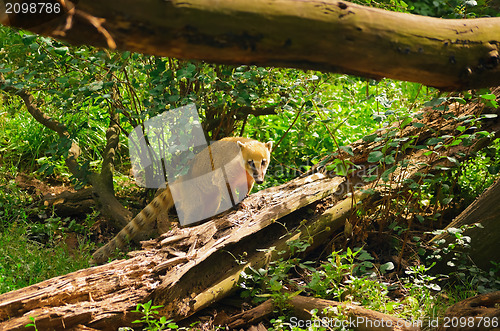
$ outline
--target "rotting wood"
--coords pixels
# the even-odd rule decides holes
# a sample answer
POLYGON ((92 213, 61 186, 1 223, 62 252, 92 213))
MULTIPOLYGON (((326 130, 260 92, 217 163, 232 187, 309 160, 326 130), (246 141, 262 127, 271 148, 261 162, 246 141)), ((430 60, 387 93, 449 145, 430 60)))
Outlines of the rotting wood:
MULTIPOLYGON (((199 273, 195 279, 188 277, 185 281, 183 276, 194 267, 202 264, 212 266, 212 276, 218 276, 219 266, 206 261, 213 255, 219 253, 229 246, 244 239, 255 242, 252 235, 266 227, 272 225, 272 221, 283 217, 298 209, 332 194, 343 179, 339 178, 326 178, 297 187, 293 181, 280 187, 259 192, 247 198, 245 203, 255 206, 266 204, 270 208, 261 208, 252 214, 247 209, 241 208, 228 214, 221 218, 190 228, 180 228, 174 235, 186 235, 185 239, 176 242, 176 247, 180 249, 192 250, 194 242, 199 249, 184 257, 176 257, 172 259, 167 250, 160 248, 134 253, 136 257, 126 260, 118 260, 105 265, 82 270, 58 277, 12 292, 0 295, 0 329, 13 330, 27 330, 24 326, 30 323, 29 316, 35 317, 38 329, 69 328, 79 324, 98 329, 109 329, 128 325, 140 316, 130 313, 139 302, 147 302, 151 296, 159 297, 168 296, 165 292, 174 289, 170 293, 174 298, 176 294, 183 296, 176 300, 180 305, 173 308, 178 316, 189 312, 190 293, 194 293, 196 286, 183 288, 180 283, 194 281, 200 284, 210 284, 211 278, 199 273)), ((226 252, 224 263, 232 265, 233 261, 226 252)), ((166 240, 164 235, 158 241, 166 240)))
POLYGON ((230 317, 225 321, 224 321, 231 330, 239 329, 246 325, 258 323, 264 318, 272 314, 274 310, 273 301, 270 299, 264 302, 253 308, 230 317))

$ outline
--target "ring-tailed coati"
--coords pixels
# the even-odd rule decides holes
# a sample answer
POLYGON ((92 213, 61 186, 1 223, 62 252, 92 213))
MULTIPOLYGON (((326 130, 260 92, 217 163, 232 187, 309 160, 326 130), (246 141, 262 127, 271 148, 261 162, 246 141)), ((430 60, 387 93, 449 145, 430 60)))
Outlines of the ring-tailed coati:
MULTIPOLYGON (((155 221, 159 213, 171 209, 175 205, 179 214, 190 223, 194 220, 200 220, 217 214, 228 208, 221 208, 221 203, 229 197, 233 204, 242 200, 251 190, 255 182, 262 184, 269 164, 272 142, 263 143, 249 138, 237 137, 228 137, 215 142, 194 157, 188 174, 175 181, 156 197, 109 242, 93 254, 92 263, 99 264, 106 262, 116 249, 122 249, 128 242, 139 234, 146 226, 155 221)), ((224 205, 231 208, 232 204, 226 201, 224 205)))

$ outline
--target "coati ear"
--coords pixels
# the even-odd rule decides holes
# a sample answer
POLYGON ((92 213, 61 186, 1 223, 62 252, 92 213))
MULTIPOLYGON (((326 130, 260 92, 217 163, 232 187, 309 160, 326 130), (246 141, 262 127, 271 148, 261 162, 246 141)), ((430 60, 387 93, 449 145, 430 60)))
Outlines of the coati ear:
POLYGON ((265 145, 267 149, 271 152, 272 150, 273 143, 274 142, 270 141, 265 144, 265 145))
POLYGON ((245 146, 245 144, 240 141, 237 141, 238 148, 239 146, 242 150, 245 146))

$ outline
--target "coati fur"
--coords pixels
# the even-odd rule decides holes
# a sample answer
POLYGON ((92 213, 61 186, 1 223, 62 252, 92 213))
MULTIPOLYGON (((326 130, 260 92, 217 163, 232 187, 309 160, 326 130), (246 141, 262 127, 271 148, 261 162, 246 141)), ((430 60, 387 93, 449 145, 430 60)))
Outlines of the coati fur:
MULTIPOLYGON (((195 217, 197 213, 201 215, 214 215, 224 210, 218 210, 223 199, 223 192, 228 189, 230 183, 232 196, 231 201, 239 202, 250 192, 255 182, 262 184, 269 164, 272 147, 272 142, 263 143, 249 138, 239 137, 228 137, 215 142, 195 156, 191 164, 188 175, 176 180, 173 185, 188 178, 196 178, 195 185, 185 190, 175 194, 179 209, 183 210, 186 218, 195 217), (218 171, 215 176, 202 176, 206 174, 223 167, 225 172, 218 171)), ((171 190, 169 186, 159 194, 107 244, 96 251, 93 255, 91 263, 96 264, 104 264, 116 250, 124 247, 145 228, 155 221, 158 215, 174 207, 174 201, 171 190)))

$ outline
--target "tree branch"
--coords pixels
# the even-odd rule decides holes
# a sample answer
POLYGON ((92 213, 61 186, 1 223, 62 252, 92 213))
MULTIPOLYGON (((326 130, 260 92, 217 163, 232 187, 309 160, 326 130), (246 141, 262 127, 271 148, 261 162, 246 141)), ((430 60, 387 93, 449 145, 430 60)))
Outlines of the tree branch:
POLYGON ((103 175, 90 172, 83 171, 81 166, 78 162, 78 158, 81 153, 80 147, 72 140, 68 131, 65 125, 53 118, 47 115, 37 107, 33 96, 28 92, 23 89, 18 89, 12 86, 7 85, 4 77, 0 72, 0 88, 7 92, 21 97, 29 112, 33 117, 38 122, 51 130, 55 131, 61 138, 71 140, 71 145, 65 162, 72 175, 84 181, 88 180, 91 184, 94 192, 93 196, 100 203, 102 212, 113 221, 113 225, 118 228, 125 226, 132 217, 131 212, 124 208, 116 198, 113 193, 112 178, 112 164, 114 156, 114 151, 118 142, 118 135, 114 135, 116 125, 111 121, 112 130, 107 133, 108 142, 106 146, 105 155, 106 159, 103 163, 103 175))
POLYGON ((18 89, 12 86, 8 86, 2 73, 0 73, 0 85, 5 92, 19 96, 23 101, 27 108, 28 112, 32 115, 35 120, 49 129, 57 133, 62 138, 71 140, 71 145, 68 156, 66 159, 66 164, 73 175, 78 178, 83 179, 84 174, 82 174, 77 159, 81 153, 81 149, 71 138, 66 126, 55 119, 42 112, 36 105, 33 96, 28 92, 23 89, 18 89))
MULTIPOLYGON (((216 63, 290 67, 345 73, 379 79, 383 77, 416 82, 446 90, 459 90, 500 85, 500 40, 500 18, 489 18, 454 20, 434 18, 386 11, 334 0, 256 0, 249 3, 245 0, 225 1, 199 0, 146 1, 126 0, 111 0, 99 1, 81 0, 76 6, 77 10, 88 15, 74 15, 71 28, 65 31, 64 39, 76 44, 88 44, 101 47, 111 47, 110 40, 116 43, 117 49, 178 58, 195 59, 216 63), (91 22, 84 17, 94 17, 91 22)), ((6 23, 42 34, 60 37, 60 26, 66 26, 66 15, 62 14, 58 19, 47 18, 44 24, 34 25, 32 15, 10 15, 6 23)))

